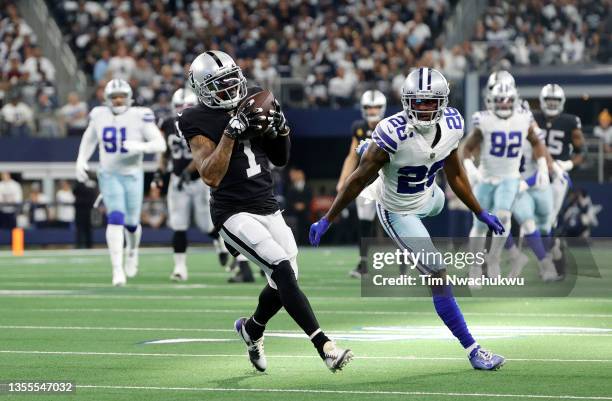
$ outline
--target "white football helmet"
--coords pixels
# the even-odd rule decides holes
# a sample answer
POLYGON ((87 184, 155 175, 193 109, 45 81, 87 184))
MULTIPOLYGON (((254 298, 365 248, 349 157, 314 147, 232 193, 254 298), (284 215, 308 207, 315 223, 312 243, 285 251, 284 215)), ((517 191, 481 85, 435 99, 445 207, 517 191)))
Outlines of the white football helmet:
POLYGON ((566 98, 565 97, 564 91, 560 85, 556 84, 547 84, 542 88, 539 96, 540 106, 543 113, 548 117, 554 117, 562 113, 563 111, 566 98))
POLYGON ((485 104, 488 110, 493 110, 493 105, 489 103, 491 91, 496 84, 503 83, 515 88, 516 88, 515 78, 506 70, 502 70, 491 73, 489 77, 488 77, 485 95, 485 104))
POLYGON ((198 99, 191 89, 187 88, 186 89, 180 88, 174 92, 172 97, 171 102, 173 113, 175 115, 182 112, 185 108, 192 107, 198 104, 198 99))
POLYGON ((364 92, 362 96, 360 101, 362 116, 367 122, 377 122, 383 119, 385 114, 387 102, 386 98, 384 94, 378 90, 369 90, 364 92), (374 115, 368 113, 368 108, 379 108, 379 112, 374 115))
POLYGON ((494 85, 487 97, 487 101, 491 106, 492 111, 500 118, 506 119, 512 116, 515 108, 516 108, 518 99, 516 88, 506 83, 499 83, 494 85))
POLYGON ((409 122, 416 127, 428 127, 435 126, 442 116, 443 111, 448 103, 448 97, 450 90, 447 82, 444 76, 438 71, 431 68, 423 67, 411 72, 407 77, 403 84, 401 91, 401 101, 409 122), (430 101, 434 101, 438 104, 430 110, 417 110, 417 106, 428 103, 430 101))
POLYGON ((105 87, 104 92, 105 105, 109 107, 114 114, 121 114, 128 110, 128 108, 132 105, 133 101, 133 93, 131 88, 129 84, 125 81, 121 79, 113 79, 107 83, 105 87), (117 95, 124 95, 126 98, 125 104, 120 106, 114 106, 112 102, 112 98, 117 95))
POLYGON ((239 102, 247 95, 247 81, 240 68, 228 54, 217 50, 204 52, 194 59, 190 67, 188 81, 193 91, 201 103, 211 108, 232 109, 238 106, 239 102))

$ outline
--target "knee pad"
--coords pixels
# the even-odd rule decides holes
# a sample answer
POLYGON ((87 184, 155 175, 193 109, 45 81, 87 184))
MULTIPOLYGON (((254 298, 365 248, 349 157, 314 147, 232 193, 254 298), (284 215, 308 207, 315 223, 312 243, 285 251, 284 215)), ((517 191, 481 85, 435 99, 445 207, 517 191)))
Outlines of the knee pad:
POLYGON ((293 270, 289 261, 285 260, 277 264, 272 266, 272 272, 271 277, 274 281, 279 289, 289 288, 294 287, 298 287, 297 280, 293 270))
POLYGON ((173 249, 175 253, 185 253, 187 248, 187 236, 186 231, 175 231, 173 235, 173 249))
POLYGON ((534 233, 536 230, 536 225, 534 220, 530 219, 526 221, 521 225, 521 228, 526 235, 534 233))
POLYGON ((123 212, 117 211, 111 211, 107 216, 107 220, 108 224, 117 225, 124 225, 125 220, 125 216, 123 212))

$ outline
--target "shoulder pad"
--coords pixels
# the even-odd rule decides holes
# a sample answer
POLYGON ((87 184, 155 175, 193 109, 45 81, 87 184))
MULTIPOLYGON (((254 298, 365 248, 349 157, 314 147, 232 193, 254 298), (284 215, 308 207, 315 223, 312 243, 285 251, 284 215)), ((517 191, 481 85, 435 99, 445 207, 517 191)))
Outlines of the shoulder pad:
POLYGON ((405 133, 408 123, 403 111, 392 116, 386 118, 379 122, 372 134, 372 138, 380 148, 393 155, 397 150, 399 143, 407 138, 407 134, 405 133))

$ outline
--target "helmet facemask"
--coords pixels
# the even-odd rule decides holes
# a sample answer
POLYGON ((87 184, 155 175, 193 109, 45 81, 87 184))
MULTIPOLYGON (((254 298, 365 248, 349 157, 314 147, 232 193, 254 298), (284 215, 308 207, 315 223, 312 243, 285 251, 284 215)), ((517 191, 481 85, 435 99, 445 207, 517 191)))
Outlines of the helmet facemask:
POLYGON ((362 116, 367 122, 372 123, 378 122, 383 119, 385 111, 385 107, 382 105, 366 105, 362 107, 362 116))
POLYGON ((492 96, 491 101, 494 113, 499 117, 505 119, 511 117, 513 114, 516 102, 516 97, 512 95, 508 96, 492 96))
POLYGON ((448 104, 448 96, 430 95, 423 95, 407 94, 402 96, 402 104, 408 118, 408 121, 413 125, 419 127, 428 127, 435 126, 441 118, 443 110, 448 104))
POLYGON ((113 92, 105 96, 105 104, 110 108, 113 113, 117 115, 126 112, 132 104, 133 100, 131 97, 131 93, 122 92, 116 91, 118 92, 113 92), (123 103, 115 101, 119 98, 123 98, 124 99, 123 103))
POLYGON ((218 73, 202 82, 196 81, 191 73, 189 78, 190 84, 194 92, 202 103, 211 108, 234 109, 247 94, 247 81, 239 67, 235 65, 225 70, 218 73))
POLYGON ((558 115, 562 112, 564 105, 564 99, 560 97, 545 97, 541 103, 542 110, 546 116, 550 117, 554 117, 558 115))

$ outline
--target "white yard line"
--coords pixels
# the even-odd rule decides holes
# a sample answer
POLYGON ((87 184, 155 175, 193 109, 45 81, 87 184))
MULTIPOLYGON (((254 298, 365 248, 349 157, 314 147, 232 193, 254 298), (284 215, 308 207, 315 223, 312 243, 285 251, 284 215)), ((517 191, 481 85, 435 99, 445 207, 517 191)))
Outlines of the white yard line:
MULTIPOLYGON (((157 357, 214 358, 245 358, 245 354, 197 354, 175 353, 143 353, 121 352, 98 352, 76 351, 50 351, 28 350, 0 350, 0 354, 35 355, 53 355, 64 356, 68 355, 83 356, 108 356, 131 357, 157 357)), ((420 360, 427 361, 456 361, 467 362, 467 357, 424 357, 408 355, 406 356, 356 356, 355 359, 372 360, 399 360, 416 361, 420 360)), ((546 358, 508 358, 507 361, 520 362, 540 362, 563 363, 612 363, 612 359, 568 359, 546 358)), ((320 356, 314 355, 266 355, 267 358, 286 359, 318 359, 320 356)))
MULTIPOLYGON (((72 312, 97 313, 170 313, 174 314, 179 313, 193 314, 206 313, 244 313, 245 309, 191 309, 187 308, 183 309, 160 309, 106 308, 20 308, 18 312, 37 312, 68 313, 72 312)), ((470 316, 483 316, 526 317, 532 317, 536 318, 541 317, 578 318, 612 318, 612 314, 565 313, 531 313, 509 312, 463 312, 463 315, 470 316)), ((387 315, 391 316, 400 315, 423 316, 436 316, 433 311, 422 312, 416 311, 392 311, 348 310, 323 310, 317 309, 315 314, 352 315, 387 315)), ((0 310, 1 311, 15 311, 14 307, 0 310)))
POLYGON ((413 391, 377 391, 343 390, 300 389, 270 389, 248 388, 219 388, 193 387, 170 387, 148 386, 117 386, 95 385, 76 385, 77 389, 87 388, 96 389, 131 390, 179 391, 196 392, 235 392, 268 393, 291 393, 314 394, 338 394, 375 396, 390 395, 417 396, 439 396, 452 398, 461 397, 492 397, 507 398, 530 399, 547 399, 588 400, 612 400, 612 396, 584 396, 562 395, 515 394, 477 393, 441 392, 413 391))

